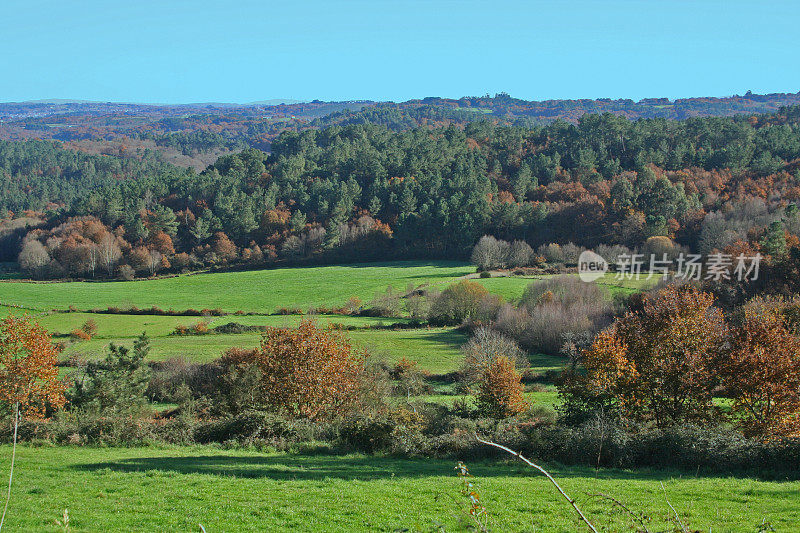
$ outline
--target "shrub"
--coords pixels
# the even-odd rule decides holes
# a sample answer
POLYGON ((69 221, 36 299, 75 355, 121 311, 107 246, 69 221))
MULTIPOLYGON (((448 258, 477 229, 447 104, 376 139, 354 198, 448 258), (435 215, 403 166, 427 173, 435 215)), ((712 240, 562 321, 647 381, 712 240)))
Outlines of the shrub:
POLYGON ((178 390, 181 385, 188 386, 193 398, 214 397, 219 394, 221 385, 220 377, 222 368, 218 361, 203 364, 191 363, 179 357, 151 363, 151 376, 146 391, 146 396, 153 401, 178 403, 178 390))
POLYGON ((412 319, 420 321, 426 319, 430 312, 430 299, 420 294, 412 294, 405 299, 405 306, 412 319))
POLYGON ((527 362, 524 352, 514 340, 498 332, 485 327, 480 327, 462 349, 464 356, 460 374, 463 380, 468 384, 473 384, 478 382, 489 367, 500 357, 505 357, 519 367, 524 366, 527 362))
POLYGON ((489 364, 482 373, 477 394, 477 402, 479 411, 491 417, 501 419, 518 414, 528 408, 523 396, 523 388, 520 380, 520 376, 515 367, 515 362, 502 354, 489 364))
POLYGON ((203 443, 236 441, 242 444, 252 444, 259 442, 273 446, 279 449, 286 449, 292 444, 317 440, 324 435, 325 427, 310 422, 299 420, 290 420, 270 412, 255 410, 248 410, 231 416, 226 416, 203 424, 195 431, 195 438, 198 443, 203 443))
POLYGON ((124 264, 119 266, 118 270, 120 279, 130 281, 135 279, 135 271, 129 264, 124 264))
POLYGON ((209 333, 208 325, 205 321, 201 321, 196 323, 191 326, 191 330, 192 334, 197 335, 203 335, 209 333))
POLYGON ((213 328, 214 333, 223 334, 242 334, 267 330, 265 326, 253 325, 247 325, 235 322, 229 322, 213 328))
POLYGON ((489 271, 481 271, 479 275, 479 277, 484 279, 493 277, 489 271))
POLYGON ((81 328, 90 338, 96 335, 98 327, 95 321, 90 318, 84 322, 81 328))
POLYGON ((463 280, 446 288, 432 303, 429 320, 433 325, 454 325, 459 324, 467 318, 474 316, 478 311, 481 301, 488 293, 487 289, 481 285, 467 280, 463 280))
POLYGON ((543 303, 557 304, 567 307, 578 305, 605 307, 606 303, 605 295, 596 284, 583 282, 575 275, 560 275, 540 281, 535 281, 526 286, 520 301, 520 307, 525 307, 530 310, 543 303))
POLYGON ((379 293, 367 304, 367 308, 363 311, 367 316, 388 317, 396 317, 400 315, 401 307, 401 293, 389 285, 383 293, 379 293))
POLYGON ((259 348, 251 352, 246 351, 225 354, 228 361, 235 367, 253 367, 257 369, 259 381, 254 400, 264 406, 289 418, 328 419, 343 415, 357 404, 360 389, 359 381, 364 371, 364 357, 352 351, 349 341, 338 333, 321 329, 310 321, 303 321, 297 329, 267 328, 259 348))
POLYGON ((520 309, 516 310, 505 307, 500 310, 497 317, 497 329, 515 339, 524 347, 530 350, 536 350, 555 355, 561 353, 565 340, 571 336, 593 334, 607 324, 613 311, 612 305, 607 301, 603 292, 595 284, 582 282, 575 276, 562 275, 542 281, 533 282, 526 287, 520 302, 520 309))
POLYGON ((78 328, 70 332, 70 336, 73 340, 78 341, 87 341, 91 339, 91 336, 82 329, 78 328))

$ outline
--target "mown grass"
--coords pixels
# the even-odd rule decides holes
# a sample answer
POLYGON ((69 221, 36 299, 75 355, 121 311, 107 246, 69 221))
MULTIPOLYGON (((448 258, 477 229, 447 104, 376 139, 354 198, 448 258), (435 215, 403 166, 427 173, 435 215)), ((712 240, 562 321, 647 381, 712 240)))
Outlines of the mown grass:
POLYGON ((241 311, 271 313, 279 307, 296 307, 307 311, 308 307, 341 305, 352 295, 367 302, 390 285, 402 290, 411 285, 416 287, 450 281, 474 271, 468 264, 458 262, 433 261, 429 262, 399 262, 292 268, 252 271, 186 275, 163 279, 122 282, 86 282, 38 283, 0 282, 0 303, 21 305, 39 310, 60 309, 73 305, 82 310, 112 306, 128 306, 185 309, 220 308, 228 312, 241 311))
MULTIPOLYGON (((11 304, 37 311, 68 308, 71 304, 80 310, 99 308, 135 306, 141 308, 157 307, 178 310, 219 308, 227 312, 244 311, 270 314, 280 307, 295 308, 305 311, 316 306, 334 306, 343 304, 353 295, 366 302, 390 286, 403 291, 408 287, 435 286, 442 288, 468 274, 473 273, 473 268, 465 263, 441 261, 423 262, 403 262, 288 268, 270 270, 184 275, 170 278, 124 282, 70 282, 40 283, 0 281, 0 307, 11 304)), ((528 284, 550 276, 517 277, 511 276, 474 280, 511 303, 517 301, 528 284)), ((607 274, 596 282, 608 289, 610 295, 618 293, 626 294, 652 286, 656 279, 617 280, 613 274, 607 274)))
MULTIPOLYGON (((477 278, 473 280, 483 285, 491 293, 501 295, 507 302, 517 303, 529 284, 549 278, 554 275, 538 275, 536 276, 502 276, 490 278, 477 278)), ((659 279, 655 277, 647 279, 647 274, 643 274, 639 279, 617 279, 617 275, 613 273, 608 273, 594 282, 601 286, 606 292, 609 298, 619 295, 626 296, 638 291, 645 290, 655 285, 659 279)), ((576 276, 578 274, 568 274, 576 276)))
POLYGON ((425 328, 423 329, 396 330, 356 330, 348 332, 349 337, 355 345, 367 348, 372 357, 393 364, 403 358, 416 361, 419 369, 435 374, 442 374, 456 371, 460 366, 462 357, 460 348, 468 339, 467 335, 450 328, 425 328))
MULTIPOLYGON (((5 524, 13 531, 63 531, 55 522, 68 508, 71 531, 199 531, 201 523, 207 531, 400 531, 465 530, 467 504, 450 460, 414 460, 358 455, 277 454, 203 447, 94 448, 21 446, 18 450, 14 491, 5 524)), ((588 493, 607 493, 651 518, 650 530, 666 530, 672 514, 665 495, 690 530, 753 531, 766 519, 777 530, 791 531, 800 520, 800 482, 697 476, 697 472, 599 470, 551 465, 552 473, 602 531, 632 530, 630 516, 588 493)), ((517 463, 476 461, 467 463, 494 531, 580 531, 584 529, 572 510, 545 478, 517 463)), ((3 469, 7 469, 10 446, 0 447, 3 469)))
MULTIPOLYGON (((178 356, 194 362, 207 362, 221 356, 224 351, 232 347, 251 348, 258 346, 261 338, 261 333, 227 334, 213 334, 193 336, 179 336, 169 335, 178 323, 189 325, 200 321, 198 317, 165 317, 71 313, 58 313, 39 319, 44 327, 59 326, 58 331, 66 332, 79 327, 87 317, 95 319, 98 325, 98 335, 90 341, 68 342, 62 356, 67 357, 77 354, 89 359, 102 357, 110 343, 132 347, 134 338, 145 330, 150 337, 151 345, 150 360, 163 360, 178 356), (113 329, 118 320, 121 324, 118 329, 113 329)), ((342 332, 355 346, 367 349, 374 359, 392 364, 404 357, 416 361, 420 369, 436 374, 451 372, 459 368, 461 357, 460 346, 467 341, 467 336, 451 328, 391 329, 361 329, 342 332)), ((295 326, 300 322, 300 316, 259 316, 255 317, 221 317, 211 322, 211 327, 234 321, 250 325, 295 326)), ((358 326, 393 323, 393 319, 380 319, 327 315, 314 317, 319 324, 335 323, 358 326)))

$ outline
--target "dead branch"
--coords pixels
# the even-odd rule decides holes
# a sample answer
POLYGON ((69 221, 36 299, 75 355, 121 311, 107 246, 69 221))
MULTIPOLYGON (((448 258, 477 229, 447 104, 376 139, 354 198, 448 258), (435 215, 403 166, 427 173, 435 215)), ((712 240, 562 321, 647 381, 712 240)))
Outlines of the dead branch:
POLYGON ((551 475, 544 469, 521 455, 521 453, 514 451, 507 447, 493 442, 482 439, 476 434, 475 436, 478 442, 500 449, 518 458, 522 461, 544 474, 570 504, 578 514, 583 522, 590 528, 592 532, 597 533, 597 529, 593 525, 585 516, 572 498, 570 498, 551 475))

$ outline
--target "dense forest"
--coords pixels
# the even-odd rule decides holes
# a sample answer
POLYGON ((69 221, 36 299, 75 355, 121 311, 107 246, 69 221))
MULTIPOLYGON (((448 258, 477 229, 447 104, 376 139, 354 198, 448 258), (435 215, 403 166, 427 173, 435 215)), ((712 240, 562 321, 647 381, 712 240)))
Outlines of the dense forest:
POLYGON ((788 107, 771 114, 669 120, 664 118, 631 120, 611 113, 583 115, 577 123, 559 120, 543 125, 477 120, 438 126, 448 113, 427 109, 430 125, 396 124, 404 115, 378 107, 361 113, 360 118, 344 121, 337 114, 319 120, 314 128, 279 133, 266 152, 208 135, 179 135, 173 145, 188 152, 195 143, 228 142, 229 153, 200 173, 164 163, 153 150, 140 150, 137 155, 87 155, 50 141, 0 142, 2 256, 7 261, 19 256, 22 267, 36 277, 132 276, 201 266, 352 259, 425 258, 467 258, 476 241, 485 233, 507 241, 522 240, 534 248, 551 243, 595 247, 601 244, 640 248, 649 237, 666 236, 680 246, 705 253, 742 242, 757 246, 777 231, 791 242, 800 230, 796 202, 800 195, 800 107, 788 107))

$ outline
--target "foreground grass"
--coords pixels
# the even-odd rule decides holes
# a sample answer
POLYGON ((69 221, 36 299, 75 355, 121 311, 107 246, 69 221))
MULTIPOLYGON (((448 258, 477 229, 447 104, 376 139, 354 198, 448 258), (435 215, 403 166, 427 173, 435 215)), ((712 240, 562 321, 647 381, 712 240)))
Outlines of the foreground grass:
MULTIPOLYGON (((454 471, 454 460, 409 460, 352 455, 345 456, 270 454, 205 447, 127 448, 19 447, 14 492, 6 522, 11 531, 61 531, 54 521, 69 509, 71 531, 198 531, 201 522, 207 531, 399 531, 464 530, 466 503, 454 471)), ((553 472, 599 528, 608 531, 630 530, 630 517, 585 493, 605 492, 652 517, 652 530, 663 530, 671 515, 661 484, 683 520, 692 530, 753 531, 766 518, 776 530, 792 530, 800 519, 800 482, 711 477, 668 471, 628 471, 554 467, 553 472)), ((572 511, 544 478, 515 463, 469 462, 469 466, 494 531, 582 531, 572 511)), ((7 469, 10 447, 0 447, 3 469, 7 469)))

